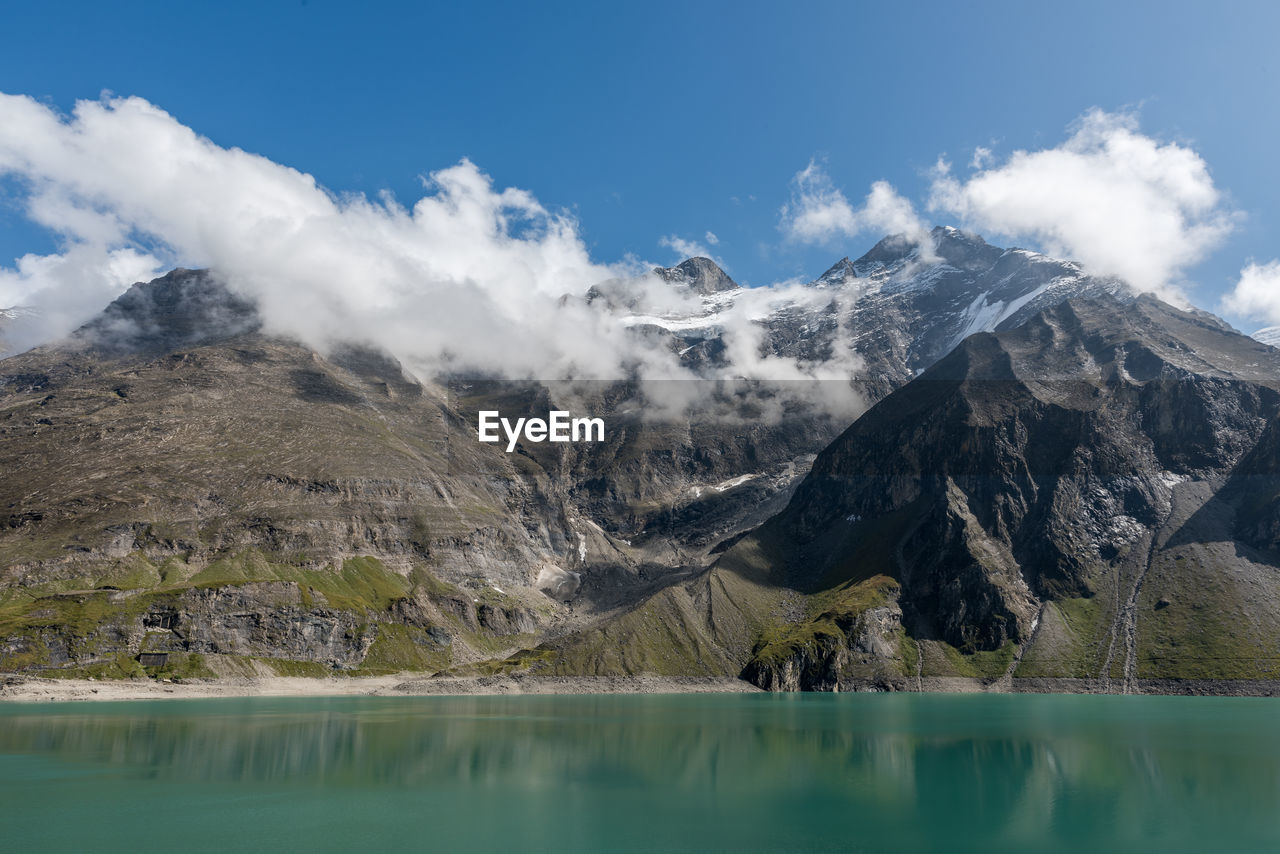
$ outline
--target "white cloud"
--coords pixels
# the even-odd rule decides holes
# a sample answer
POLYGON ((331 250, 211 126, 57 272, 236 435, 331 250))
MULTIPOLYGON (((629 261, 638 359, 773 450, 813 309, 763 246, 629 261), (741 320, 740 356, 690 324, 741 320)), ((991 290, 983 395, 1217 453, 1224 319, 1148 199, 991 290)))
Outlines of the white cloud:
POLYGON ((980 169, 993 160, 993 154, 990 148, 979 146, 975 148, 970 164, 970 169, 980 169))
POLYGON ((18 259, 13 269, 0 268, 0 307, 20 306, 35 309, 34 313, 23 316, 21 323, 6 331, 5 346, 20 350, 65 334, 104 306, 134 282, 152 278, 159 272, 160 262, 154 257, 131 248, 110 248, 99 243, 85 242, 72 245, 64 253, 44 256, 29 254, 18 259))
POLYGON ((717 235, 709 229, 705 234, 704 238, 709 245, 718 245, 720 241, 717 235))
MULTIPOLYGON (((1183 272, 1219 245, 1232 226, 1234 217, 1226 208, 1203 159, 1194 150, 1176 143, 1163 143, 1141 133, 1133 116, 1093 110, 1080 119, 1070 138, 1057 148, 1014 152, 1005 163, 978 172, 963 181, 944 168, 934 179, 928 208, 958 217, 963 225, 986 234, 1032 241, 1048 252, 1078 260, 1093 272, 1118 276, 1140 289, 1169 293, 1175 289, 1183 272)), ((987 161, 974 155, 980 169, 987 161)))
POLYGON ((1261 319, 1273 324, 1280 324, 1280 260, 1273 260, 1265 264, 1250 262, 1241 271, 1239 280, 1231 292, 1224 299, 1222 305, 1224 311, 1261 319))
MULTIPOLYGON (((338 342, 374 342, 425 378, 442 369, 541 379, 614 379, 638 374, 644 380, 695 379, 661 337, 628 334, 626 320, 601 304, 562 298, 614 277, 638 276, 650 266, 633 259, 607 266, 591 259, 573 219, 545 208, 527 191, 497 186, 470 160, 430 174, 424 196, 407 208, 391 197, 339 196, 318 185, 313 177, 243 150, 220 147, 139 97, 79 102, 68 117, 29 98, 0 94, 0 175, 18 179, 29 218, 56 233, 63 244, 56 255, 24 257, 0 272, 0 306, 35 307, 41 325, 5 326, 7 345, 23 348, 68 332, 100 310, 133 281, 145 280, 173 266, 211 267, 235 290, 258 301, 268 333, 288 335, 323 351, 338 342)), ((745 306, 726 317, 736 359, 698 379, 713 383, 726 379, 846 381, 857 361, 846 351, 830 364, 813 364, 761 354, 762 329, 745 306)), ((644 276, 637 287, 655 306, 701 304, 696 297, 656 277, 644 276)), ((690 406, 703 404, 699 383, 665 383, 687 389, 690 406)), ((824 406, 846 406, 816 385, 813 400, 824 406)))
POLYGON ((795 175, 792 181, 792 198, 780 211, 780 228, 789 239, 805 243, 829 243, 838 238, 854 236, 868 231, 880 234, 905 234, 911 239, 922 243, 928 235, 928 227, 917 215, 911 203, 885 181, 875 181, 861 207, 855 209, 841 190, 835 187, 820 165, 812 160, 806 168, 795 175))
POLYGON ((786 235, 796 241, 809 243, 826 242, 837 236, 847 236, 857 232, 856 218, 852 207, 843 193, 833 185, 823 169, 813 160, 806 167, 792 178, 792 200, 782 207, 780 226, 786 235))
POLYGON ((0 268, 0 304, 36 307, 43 325, 21 329, 20 347, 71 330, 131 283, 176 265, 213 267, 235 288, 259 300, 268 328, 322 348, 337 340, 373 340, 410 362, 456 365, 517 375, 573 376, 623 373, 626 365, 644 362, 660 373, 676 370, 668 357, 631 336, 619 336, 610 320, 576 302, 561 306, 558 298, 632 269, 592 262, 572 219, 542 207, 528 191, 497 187, 469 160, 431 174, 426 195, 408 209, 389 197, 335 196, 305 174, 236 148, 221 148, 139 97, 80 102, 68 118, 27 97, 0 95, 0 171, 22 179, 29 218, 57 233, 64 245, 59 255, 21 258, 11 269, 0 268))
MULTIPOLYGON (((711 258, 719 263, 718 259, 713 258, 711 250, 706 246, 694 240, 688 240, 673 234, 661 237, 658 242, 660 246, 671 249, 677 257, 676 262, 682 261, 694 257, 704 257, 711 258)), ((716 241, 707 241, 713 243, 716 241)))

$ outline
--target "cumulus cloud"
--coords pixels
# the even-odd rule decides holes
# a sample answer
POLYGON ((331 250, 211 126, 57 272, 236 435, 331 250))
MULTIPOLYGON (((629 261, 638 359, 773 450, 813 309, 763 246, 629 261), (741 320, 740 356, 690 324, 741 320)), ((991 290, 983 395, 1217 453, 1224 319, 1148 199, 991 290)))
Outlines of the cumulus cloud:
POLYGON ((30 345, 42 337, 66 332, 95 313, 129 284, 176 265, 212 267, 235 289, 259 301, 268 329, 323 348, 336 341, 375 341, 410 362, 516 375, 618 375, 640 362, 660 373, 678 372, 674 360, 633 337, 619 336, 613 323, 582 304, 558 299, 609 277, 635 272, 631 265, 600 265, 590 258, 573 219, 545 208, 526 190, 498 188, 469 160, 430 174, 424 196, 408 209, 391 197, 337 196, 305 174, 240 149, 220 147, 141 98, 120 98, 80 102, 68 118, 27 97, 0 95, 0 173, 18 177, 25 189, 27 216, 59 235, 63 251, 47 257, 26 256, 0 272, 0 305, 30 305, 42 323, 11 333, 11 344, 30 345))
MULTIPOLYGON (((634 259, 608 265, 592 260, 573 218, 546 208, 528 191, 498 186, 469 160, 429 174, 422 198, 407 207, 391 196, 338 195, 319 185, 313 177, 241 149, 220 147, 145 100, 133 97, 80 102, 64 116, 30 98, 0 94, 0 174, 16 181, 30 219, 54 232, 62 243, 55 255, 23 257, 0 271, 0 307, 33 307, 5 327, 7 346, 21 349, 73 330, 135 281, 146 280, 174 266, 210 267, 234 290, 258 302, 267 333, 290 336, 323 351, 339 343, 370 343, 384 348, 425 379, 441 372, 564 381, 630 378, 693 388, 700 382, 840 379, 847 386, 850 359, 824 366, 768 356, 749 300, 723 318, 736 359, 695 375, 661 336, 628 333, 626 318, 599 300, 567 299, 605 281, 630 281, 653 307, 701 308, 697 297, 644 272, 651 266, 634 259)), ((708 254, 702 246, 671 236, 664 243, 684 254, 708 254)), ((700 392, 689 391, 690 405, 699 405, 700 392)))
POLYGON ((928 209, 958 217, 963 225, 981 232, 1034 242, 1047 252, 1080 261, 1093 272, 1120 277, 1139 289, 1173 295, 1184 271, 1219 245, 1232 227, 1235 217, 1226 207, 1203 159, 1193 149, 1173 142, 1161 142, 1140 132, 1134 116, 1094 110, 1081 117, 1067 141, 1055 148, 1014 152, 1004 163, 986 168, 989 152, 973 160, 978 171, 966 179, 954 177, 944 162, 932 185, 928 209))
POLYGON ((929 228, 917 215, 911 202, 902 196, 886 181, 874 182, 861 207, 855 208, 840 189, 836 188, 820 164, 811 160, 807 167, 793 176, 791 200, 780 210, 780 228, 788 238, 797 242, 822 244, 868 232, 878 234, 902 234, 916 242, 926 245, 929 228))
POLYGON ((100 243, 82 242, 72 246, 63 253, 44 256, 30 254, 20 257, 12 269, 0 268, 0 307, 15 307, 33 309, 30 313, 24 312, 20 323, 6 331, 5 346, 19 351, 60 336, 77 326, 134 282, 152 278, 158 271, 161 262, 152 255, 129 248, 111 248, 100 243))
POLYGON ((1262 319, 1273 324, 1280 324, 1280 260, 1273 260, 1264 264, 1250 262, 1241 271, 1239 279, 1233 290, 1223 299, 1223 311, 1262 319))
MULTIPOLYGON (((723 266, 722 262, 713 256, 712 251, 705 245, 695 240, 686 239, 673 234, 664 236, 659 239, 659 245, 672 250, 675 255, 674 261, 678 262, 694 257, 704 257, 711 258, 723 266)), ((707 243, 714 245, 719 240, 707 240, 707 243)), ((707 232, 708 237, 716 237, 711 232, 707 232)))
POLYGON ((709 245, 718 245, 720 241, 718 236, 712 231, 708 230, 705 234, 704 238, 709 245))

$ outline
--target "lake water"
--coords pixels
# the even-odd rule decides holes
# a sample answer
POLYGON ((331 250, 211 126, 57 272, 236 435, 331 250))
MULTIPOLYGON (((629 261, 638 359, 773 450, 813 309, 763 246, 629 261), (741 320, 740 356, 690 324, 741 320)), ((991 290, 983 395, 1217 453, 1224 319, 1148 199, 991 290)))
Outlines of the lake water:
POLYGON ((863 694, 241 699, 0 706, 0 850, 101 852, 442 850, 447 851, 1071 851, 1280 851, 1280 702, 1265 699, 1089 696, 863 694))

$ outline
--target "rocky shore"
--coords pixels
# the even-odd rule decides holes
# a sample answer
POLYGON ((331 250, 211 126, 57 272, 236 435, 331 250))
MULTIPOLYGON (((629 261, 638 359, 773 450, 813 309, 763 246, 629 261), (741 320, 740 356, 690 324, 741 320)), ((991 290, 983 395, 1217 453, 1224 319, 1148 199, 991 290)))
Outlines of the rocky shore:
MULTIPOLYGON (((476 677, 424 677, 419 674, 405 673, 384 676, 316 678, 302 677, 231 678, 183 681, 60 679, 8 675, 0 680, 0 702, 106 701, 235 697, 412 696, 722 693, 765 693, 744 680, 728 678, 676 677, 540 677, 519 675, 476 677)), ((1123 686, 1097 679, 1030 678, 997 680, 955 677, 925 677, 920 680, 856 680, 841 685, 841 692, 1120 694, 1123 686)), ((1137 680, 1131 693, 1154 695, 1236 696, 1267 697, 1280 696, 1280 680, 1137 680)))
POLYGON ((273 677, 183 681, 54 679, 17 676, 4 677, 0 684, 0 702, 106 701, 235 697, 379 696, 541 694, 595 694, 736 693, 759 692, 757 687, 738 679, 659 677, 542 677, 502 676, 467 678, 453 677, 425 678, 418 674, 407 673, 383 676, 318 678, 296 677, 273 677))

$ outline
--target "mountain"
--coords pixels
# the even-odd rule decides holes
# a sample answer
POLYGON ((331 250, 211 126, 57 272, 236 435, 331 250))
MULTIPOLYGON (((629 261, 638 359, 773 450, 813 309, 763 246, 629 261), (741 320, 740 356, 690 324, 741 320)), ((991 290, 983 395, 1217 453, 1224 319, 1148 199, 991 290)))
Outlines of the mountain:
POLYGON ((125 355, 139 353, 163 353, 230 339, 259 330, 261 322, 253 302, 233 292, 207 271, 194 271, 180 268, 148 283, 136 283, 75 333, 73 339, 108 355, 125 355))
POLYGON ((627 386, 596 388, 600 410, 612 412, 610 441, 588 449, 522 445, 514 455, 475 441, 476 410, 497 405, 510 416, 554 409, 553 390, 541 384, 423 378, 408 375, 395 360, 373 350, 348 346, 326 354, 262 334, 256 308, 207 271, 177 270, 153 282, 137 284, 67 340, 0 361, 0 521, 0 659, 5 667, 107 675, 140 674, 139 653, 165 654, 172 674, 433 670, 501 657, 587 623, 698 567, 719 531, 736 532, 769 516, 767 498, 793 483, 785 460, 817 450, 804 429, 776 442, 769 426, 650 424, 615 411, 629 399, 627 386))
POLYGON ((1280 668, 1280 352, 1243 336, 1205 313, 1179 310, 1150 297, 1122 300, 1104 294, 1047 307, 1014 328, 969 336, 951 353, 868 411, 820 454, 784 512, 739 541, 703 576, 653 597, 606 629, 620 649, 606 650, 593 632, 560 642, 554 653, 573 668, 605 673, 663 660, 670 671, 737 672, 765 688, 842 690, 865 686, 910 687, 929 677, 966 676, 1010 680, 1073 680, 1096 689, 1129 691, 1187 680, 1219 680, 1213 690, 1236 690, 1220 680, 1276 679, 1280 668), (678 639, 651 626, 678 617, 683 628, 678 639))
MULTIPOLYGON (((817 456, 853 418, 754 384, 711 383, 691 412, 655 420, 636 410, 637 395, 656 393, 642 383, 556 384, 410 375, 394 359, 369 348, 347 347, 325 354, 263 334, 254 304, 205 271, 178 270, 134 287, 68 340, 0 361, 0 498, 8 517, 0 531, 0 661, 6 666, 109 673, 134 672, 142 647, 168 653, 175 667, 201 672, 505 668, 507 656, 572 673, 658 669, 739 674, 750 659, 762 613, 776 611, 803 628, 814 582, 778 584, 779 562, 799 537, 776 522, 817 456), (605 442, 577 445, 519 444, 513 454, 473 441, 478 411, 495 408, 512 417, 541 415, 558 406, 605 416, 611 427, 605 442), (609 663, 582 644, 621 656, 628 631, 656 631, 685 652, 609 663), (699 609, 732 591, 709 618, 699 609)), ((853 386, 866 405, 881 404, 974 330, 1010 330, 1065 298, 1137 305, 1120 283, 1088 277, 1074 265, 1019 250, 1002 250, 954 229, 939 229, 926 249, 894 237, 804 286, 742 289, 709 259, 693 259, 643 279, 602 283, 582 297, 598 310, 618 314, 635 335, 658 336, 691 368, 714 372, 746 317, 765 355, 862 366, 854 376, 827 381, 819 396, 853 386)), ((975 637, 980 646, 996 636, 979 620, 975 637)))
MULTIPOLYGON (((1015 327, 1043 309, 1067 299, 1108 295, 1124 300, 1133 298, 1130 289, 1118 280, 1089 276, 1078 265, 1022 249, 1004 249, 987 244, 982 238, 951 227, 934 228, 927 248, 899 236, 887 237, 854 262, 844 258, 806 286, 776 296, 771 289, 724 287, 698 292, 702 297, 697 306, 660 312, 633 311, 628 321, 637 327, 665 332, 687 363, 722 361, 724 328, 736 305, 760 301, 759 322, 767 331, 765 347, 768 354, 813 360, 826 360, 842 351, 851 351, 862 364, 858 387, 870 404, 910 380, 973 333, 1015 327)), ((661 275, 685 282, 675 274, 683 265, 661 275)), ((691 259, 704 269, 713 263, 706 259, 691 259)), ((716 282, 732 282, 722 274, 713 277, 716 282)))
POLYGON ((672 317, 679 318, 689 306, 677 300, 676 305, 669 305, 671 295, 710 298, 711 304, 723 302, 722 294, 742 291, 741 287, 711 259, 703 257, 692 257, 673 267, 655 267, 645 276, 634 278, 618 278, 605 281, 591 287, 585 295, 586 303, 602 306, 609 310, 636 313, 654 309, 655 296, 659 297, 658 302, 672 317), (665 294, 661 288, 657 295, 649 285, 650 279, 671 286, 665 294))
MULTIPOLYGON (((547 466, 574 481, 572 491, 584 512, 609 534, 637 546, 656 545, 656 563, 704 565, 712 548, 780 509, 816 453, 840 432, 854 415, 911 379, 971 332, 1007 327, 1069 297, 1109 295, 1124 301, 1134 297, 1121 282, 1088 276, 1076 265, 1023 250, 994 248, 975 235, 940 226, 924 248, 901 237, 885 238, 856 262, 841 261, 808 286, 772 288, 741 288, 709 258, 694 258, 639 279, 615 279, 592 287, 586 302, 616 316, 632 333, 661 340, 692 371, 709 376, 733 375, 731 335, 740 339, 747 327, 759 338, 758 358, 789 358, 827 378, 811 384, 775 384, 766 392, 777 398, 819 399, 817 406, 788 407, 780 417, 762 417, 756 397, 744 406, 732 402, 742 389, 698 389, 699 411, 662 423, 640 423, 620 410, 648 394, 663 394, 662 383, 600 387, 589 401, 592 410, 623 426, 605 445, 571 448, 547 466), (842 397, 859 400, 857 408, 825 408, 842 397), (654 289, 651 278, 674 287, 654 289)), ((610 590, 624 581, 611 572, 596 576, 610 590)))
POLYGON ((1256 661, 1194 661, 1188 648, 1266 657, 1280 620, 1274 606, 1274 558, 1241 550, 1242 533, 1225 517, 1207 510, 1279 413, 1280 355, 1215 322, 1145 297, 1125 306, 1108 299, 1068 301, 1005 333, 974 335, 914 383, 862 419, 824 451, 778 524, 809 554, 821 553, 810 578, 865 562, 857 557, 867 539, 894 539, 894 560, 883 567, 901 581, 904 628, 913 638, 941 640, 967 653, 1018 646, 1030 672, 1037 665, 1052 675, 1159 677, 1199 674, 1257 676, 1256 661))
POLYGON ((672 268, 655 268, 653 273, 664 281, 680 286, 700 295, 709 295, 739 289, 738 285, 712 260, 704 257, 693 257, 672 268))

